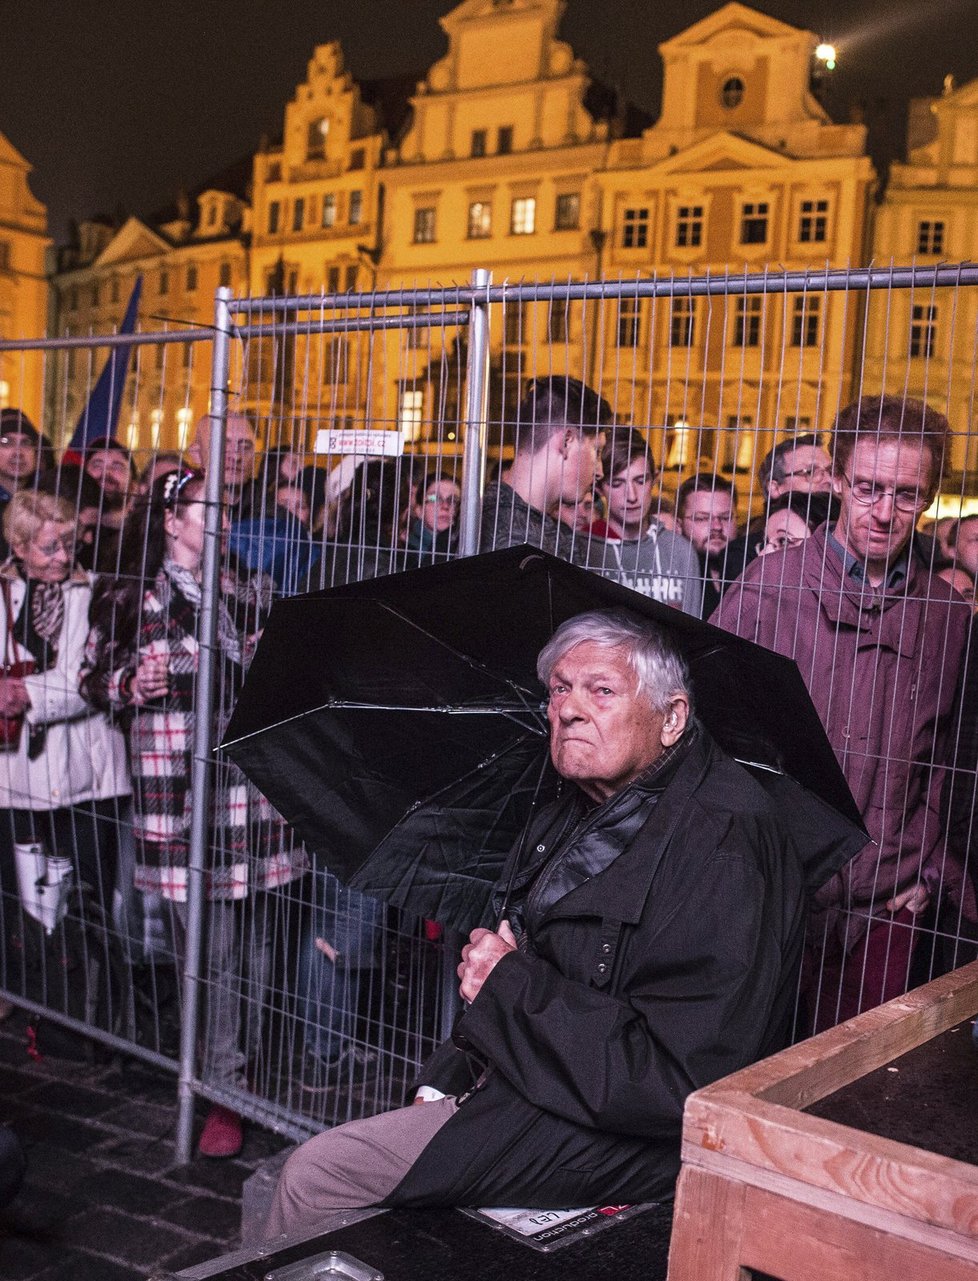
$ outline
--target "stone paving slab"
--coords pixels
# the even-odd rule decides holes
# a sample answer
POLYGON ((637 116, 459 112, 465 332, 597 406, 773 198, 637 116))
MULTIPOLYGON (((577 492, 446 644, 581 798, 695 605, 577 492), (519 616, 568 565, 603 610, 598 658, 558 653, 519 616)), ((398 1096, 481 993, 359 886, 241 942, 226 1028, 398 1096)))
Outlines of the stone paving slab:
POLYGON ((0 1215, 0 1278, 4 1281, 141 1281, 158 1271, 178 1271, 237 1248, 240 1238, 242 1184, 271 1156, 289 1143, 250 1124, 242 1154, 230 1162, 197 1158, 184 1168, 175 1164, 173 1142, 176 1119, 176 1076, 139 1062, 116 1058, 99 1062, 72 1062, 46 1057, 37 1063, 26 1054, 25 1018, 19 1012, 0 1026, 0 1122, 9 1122, 24 1146, 29 1166, 23 1191, 0 1215))

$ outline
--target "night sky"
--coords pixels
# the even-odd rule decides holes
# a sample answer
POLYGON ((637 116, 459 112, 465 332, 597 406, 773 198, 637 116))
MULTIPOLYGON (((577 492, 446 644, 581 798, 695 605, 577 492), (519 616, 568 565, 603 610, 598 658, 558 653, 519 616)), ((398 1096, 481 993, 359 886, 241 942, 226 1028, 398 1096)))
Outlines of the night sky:
MULTIPOLYGON (((32 189, 48 206, 52 235, 63 240, 68 219, 122 210, 144 214, 170 201, 180 185, 190 187, 254 150, 262 134, 280 134, 284 109, 316 44, 338 38, 352 74, 369 78, 423 71, 447 48, 437 19, 454 6, 441 0, 168 0, 157 6, 142 0, 0 0, 0 129, 34 166, 32 189)), ((836 118, 846 118, 849 102, 865 103, 877 158, 899 151, 902 137, 901 107, 907 98, 940 92, 944 74, 953 73, 959 84, 978 77, 978 43, 974 32, 975 0, 770 0, 759 8, 794 25, 810 29, 839 47, 839 62, 826 102, 836 118)), ((655 0, 569 0, 561 33, 598 78, 619 86, 636 104, 657 113, 661 78, 657 45, 720 6, 713 0, 655 4, 655 0)))

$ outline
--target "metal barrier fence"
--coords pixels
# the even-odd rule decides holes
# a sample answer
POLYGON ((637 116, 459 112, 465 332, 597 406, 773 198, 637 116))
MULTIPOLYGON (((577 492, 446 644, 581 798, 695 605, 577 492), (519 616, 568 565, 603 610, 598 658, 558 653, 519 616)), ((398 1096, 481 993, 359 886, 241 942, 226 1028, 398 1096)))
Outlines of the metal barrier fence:
MULTIPOLYGON (((219 290, 212 325, 140 334, 0 343, 11 403, 40 401, 33 365, 16 366, 19 351, 43 360, 45 430, 57 445, 66 443, 109 346, 133 348, 119 431, 136 464, 124 483, 85 486, 69 468, 47 473, 36 456, 30 485, 68 498, 86 565, 128 585, 141 638, 153 635, 155 564, 133 564, 136 471, 160 474, 189 460, 207 464, 203 524, 194 553, 201 583, 186 664, 170 659, 171 679, 190 674, 188 716, 177 728, 194 732, 184 810, 154 815, 146 774, 145 715, 127 706, 97 716, 71 700, 62 718, 76 728, 73 751, 100 769, 125 738, 140 777, 135 815, 126 770, 99 784, 58 774, 51 743, 27 727, 31 766, 10 750, 0 757, 0 881, 4 930, 0 991, 39 1018, 39 1048, 64 1028, 175 1070, 180 1083, 179 1151, 190 1156, 194 1100, 202 1096, 295 1137, 398 1102, 415 1066, 442 1036, 453 1011, 455 937, 343 888, 212 752, 235 695, 236 644, 248 649, 272 598, 449 558, 510 540, 505 481, 530 436, 522 395, 531 379, 579 376, 609 402, 608 448, 624 443, 629 426, 644 431, 659 475, 650 512, 656 537, 607 542, 593 531, 615 502, 614 474, 587 495, 557 454, 543 501, 566 523, 565 554, 671 603, 694 608, 706 583, 722 589, 760 546, 808 535, 785 527, 767 537, 759 463, 778 440, 828 430, 840 408, 866 393, 919 397, 948 416, 954 433, 944 483, 921 523, 978 511, 972 414, 978 365, 978 268, 963 266, 501 285, 479 272, 468 286, 305 297, 235 299, 219 290), (685 543, 665 561, 671 528, 704 547, 713 522, 729 530, 732 518, 747 526, 737 560, 696 562, 685 543), (165 819, 177 828, 188 871, 170 879, 145 873, 146 845, 165 819), (80 882, 50 934, 35 918, 59 900, 57 854, 70 858, 80 882), (245 853, 229 819, 215 826, 208 796, 245 814, 245 853), (232 898, 207 901, 223 867, 232 898), (47 864, 28 864, 31 841, 46 846, 47 864), (258 862, 270 888, 255 893, 258 862), (698 477, 692 504, 680 485, 698 477), (20 769, 36 792, 24 796, 20 769)), ((910 984, 972 955, 972 909, 951 882, 968 882, 975 772, 967 720, 950 726, 953 789, 945 790, 959 867, 936 852, 927 871, 928 907, 919 917, 886 926, 910 984)), ((879 723, 877 738, 847 757, 847 770, 875 767, 897 814, 925 773, 937 795, 945 744, 912 739, 891 705, 858 713, 879 723)), ((953 719, 961 655, 947 651, 954 630, 932 621, 933 696, 953 719)), ((83 666, 83 628, 42 674, 59 669, 63 697, 83 666)), ((835 928, 860 930, 879 909, 883 883, 873 897, 843 903, 835 928)), ((805 979, 828 1019, 841 1010, 826 967, 805 979)), ((799 587, 772 579, 767 593, 776 614, 798 609, 799 587)), ((853 698, 868 669, 847 656, 833 678, 853 698)), ((935 846, 941 814, 934 800, 913 840, 935 846)), ((65 618, 88 604, 89 586, 79 581, 65 618)), ((920 628, 941 598, 927 588, 920 628)), ((972 564, 964 540, 956 557, 948 571, 972 564)))

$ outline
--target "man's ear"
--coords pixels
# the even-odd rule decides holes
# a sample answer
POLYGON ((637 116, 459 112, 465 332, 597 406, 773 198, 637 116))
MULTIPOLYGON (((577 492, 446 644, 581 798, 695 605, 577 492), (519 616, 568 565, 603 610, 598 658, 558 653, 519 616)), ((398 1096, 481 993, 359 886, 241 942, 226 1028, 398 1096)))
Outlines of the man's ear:
POLYGON ((670 747, 679 740, 686 728, 689 716, 689 706, 688 699, 683 695, 676 695, 670 701, 669 708, 665 715, 660 736, 663 747, 670 747))

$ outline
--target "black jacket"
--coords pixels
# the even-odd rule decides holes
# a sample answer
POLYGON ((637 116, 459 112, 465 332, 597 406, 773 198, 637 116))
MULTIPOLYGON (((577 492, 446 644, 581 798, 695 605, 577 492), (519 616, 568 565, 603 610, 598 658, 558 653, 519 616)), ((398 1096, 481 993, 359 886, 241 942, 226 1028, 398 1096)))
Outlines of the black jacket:
MULTIPOLYGON (((533 933, 531 952, 510 952, 497 964, 456 1030, 490 1066, 483 1083, 433 1139, 387 1203, 552 1206, 622 1203, 666 1195, 678 1171, 682 1109, 688 1093, 781 1047, 787 1038, 804 927, 803 877, 792 838, 767 793, 700 730, 642 829, 611 865, 553 905, 533 933)), ((550 834, 564 830, 570 797, 541 813, 527 846, 537 864, 549 857, 550 834)), ((616 806, 626 803, 628 788, 595 811, 585 828, 613 824, 616 806)))

